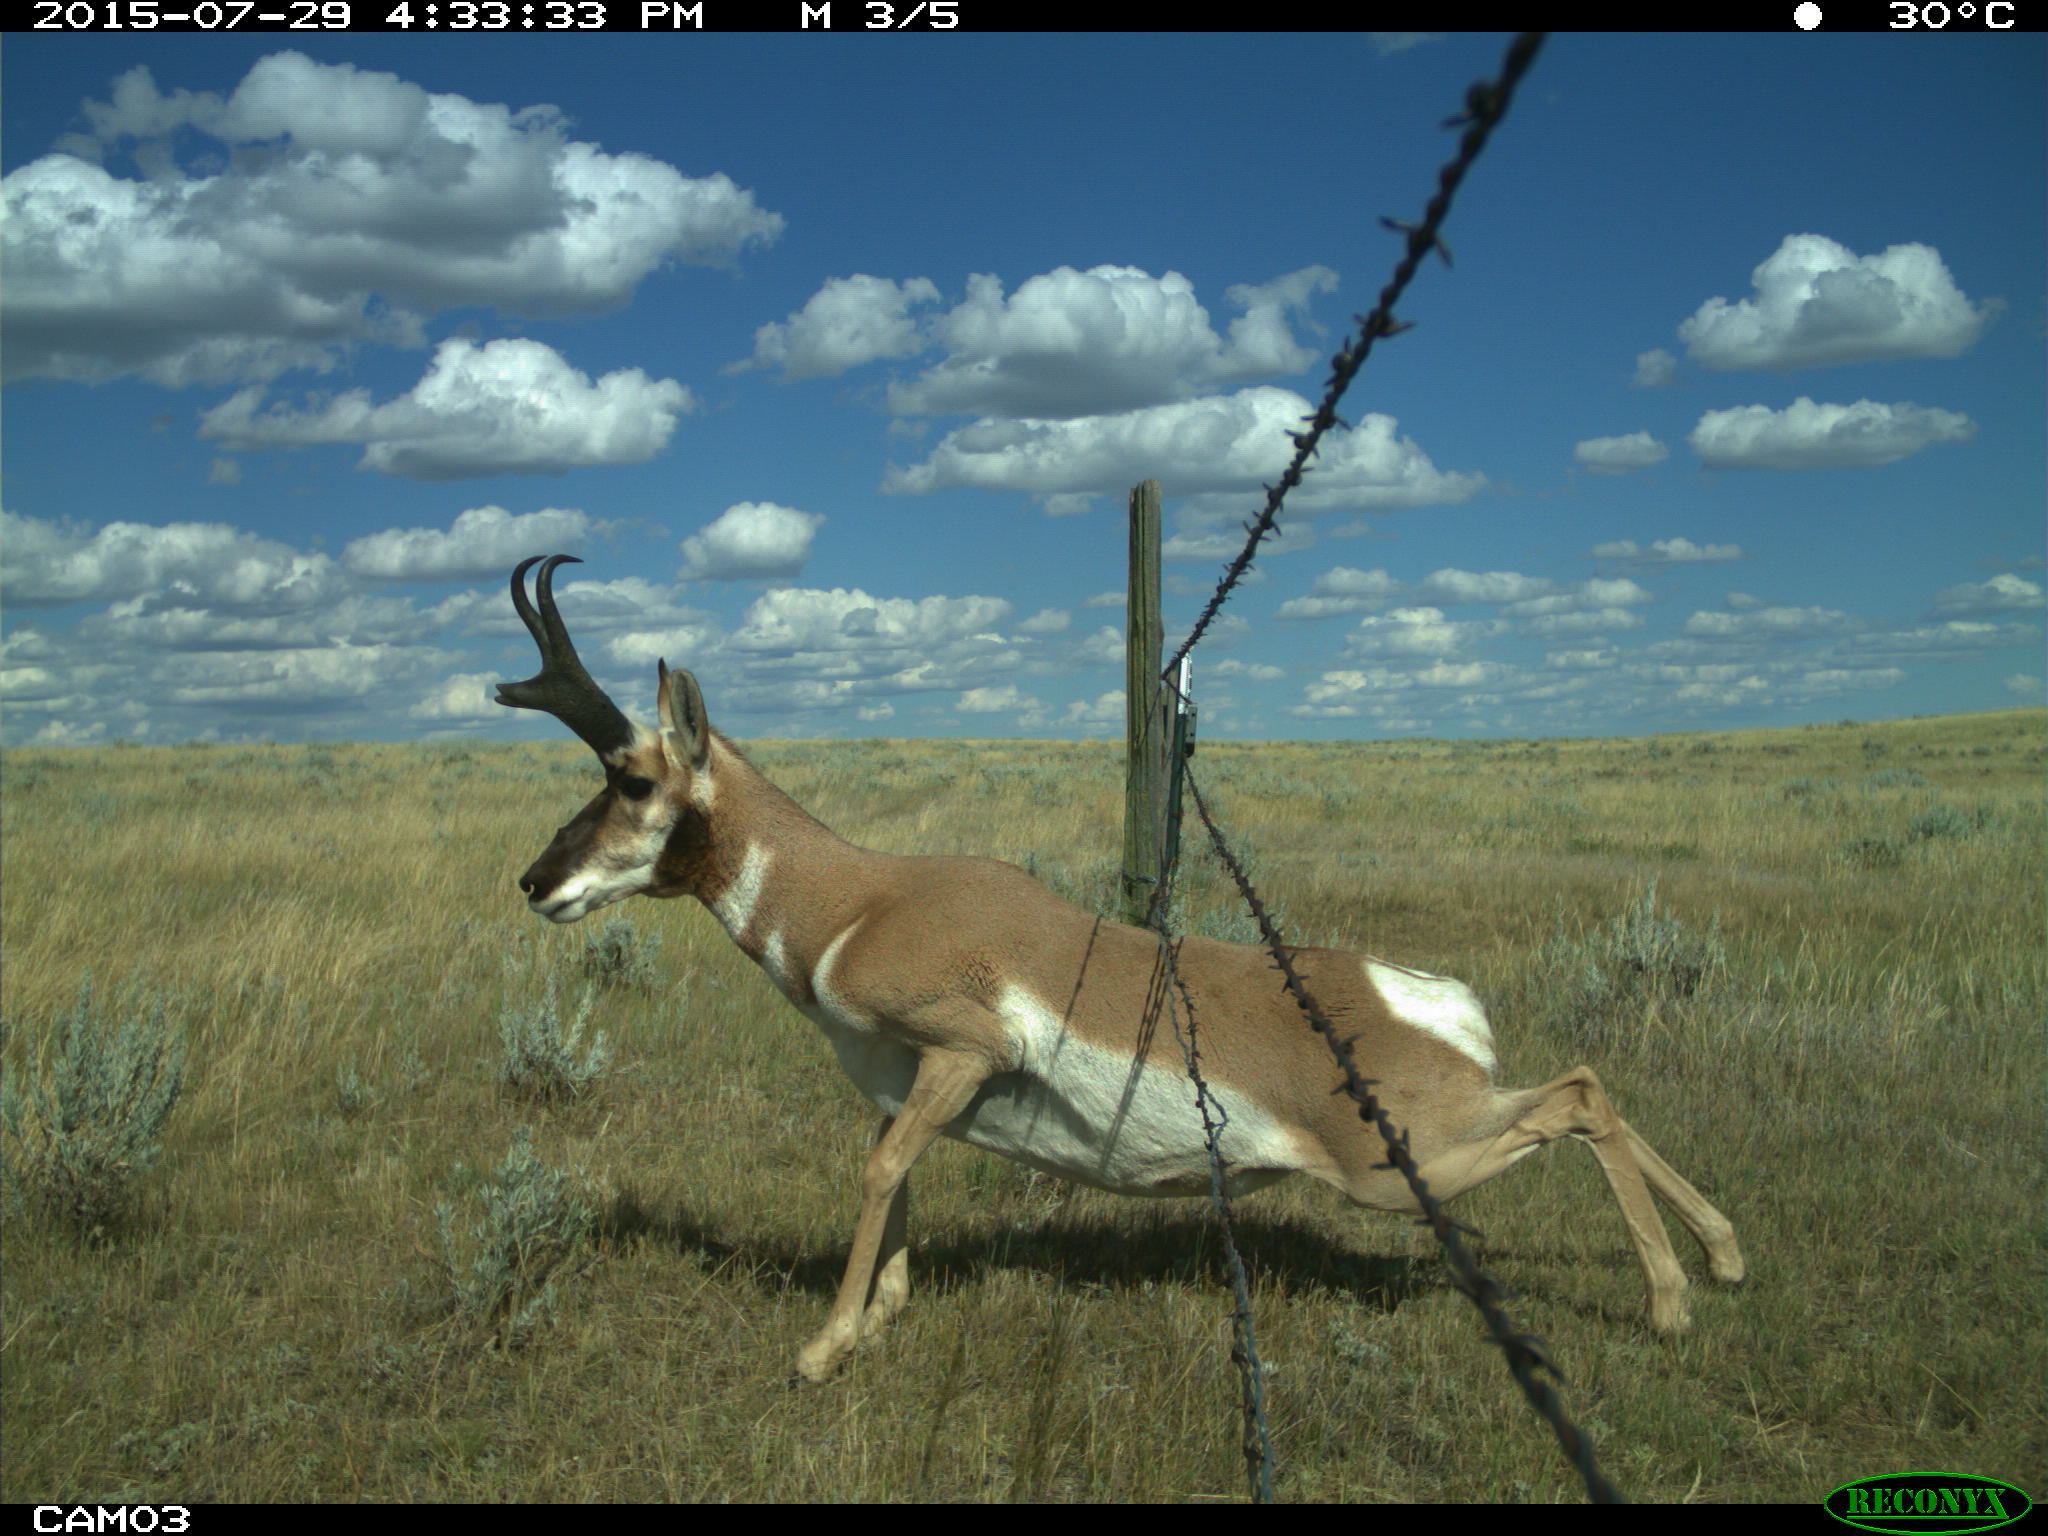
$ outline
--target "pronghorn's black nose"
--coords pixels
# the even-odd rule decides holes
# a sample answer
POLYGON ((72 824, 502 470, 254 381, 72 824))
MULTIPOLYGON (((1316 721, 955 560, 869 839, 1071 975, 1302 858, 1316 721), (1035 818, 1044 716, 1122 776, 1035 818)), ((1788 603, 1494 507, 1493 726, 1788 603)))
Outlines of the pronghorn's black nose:
POLYGON ((520 891, 527 896, 532 896, 536 888, 536 883, 529 872, 518 878, 517 884, 520 891))

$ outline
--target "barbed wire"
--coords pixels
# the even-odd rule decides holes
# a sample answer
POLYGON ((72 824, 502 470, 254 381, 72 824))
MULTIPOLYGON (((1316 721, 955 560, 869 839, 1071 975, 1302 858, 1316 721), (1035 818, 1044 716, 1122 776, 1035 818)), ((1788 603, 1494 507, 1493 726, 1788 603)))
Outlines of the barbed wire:
POLYGON ((1465 111, 1445 122, 1444 127, 1467 125, 1457 156, 1440 170, 1438 189, 1418 224, 1383 217, 1384 226, 1407 235, 1406 250, 1373 310, 1360 318, 1357 336, 1333 357, 1326 391, 1305 432, 1289 434, 1297 449, 1278 482, 1266 488, 1267 501, 1255 520, 1246 525, 1247 542, 1228 567, 1191 631, 1162 671, 1161 678, 1172 688, 1179 662, 1192 650, 1254 558, 1259 543, 1272 531, 1286 494, 1301 482, 1308 462, 1329 427, 1343 424, 1335 408, 1379 338, 1412 328, 1394 318, 1393 311, 1425 257, 1434 248, 1449 265, 1450 254, 1439 233, 1455 193, 1510 105, 1514 90, 1540 50, 1547 34, 1532 32, 1519 35, 1507 51, 1499 79, 1477 81, 1467 89, 1465 111))
POLYGON ((1529 1403, 1550 1425, 1595 1503, 1627 1502, 1621 1493, 1598 1471, 1590 1439, 1566 1414, 1555 1390, 1539 1372, 1565 1378, 1541 1340, 1515 1328, 1496 1279, 1474 1261, 1462 1238, 1470 1229, 1450 1218, 1424 1181, 1410 1151, 1408 1134, 1396 1126, 1372 1090, 1376 1082, 1360 1073, 1350 1049, 1294 969, 1290 952, 1244 869, 1211 816, 1192 772, 1184 770, 1184 780, 1216 853, 1247 903, 1285 984, 1310 1024, 1330 1049, 1343 1074, 1345 1090, 1359 1106, 1359 1116, 1377 1129, 1388 1149, 1391 1164, 1399 1170, 1446 1255, 1457 1287, 1474 1302, 1529 1403))
MULTIPOLYGON (((1376 1128, 1446 1256, 1456 1286, 1473 1301, 1529 1404, 1550 1426, 1595 1503, 1626 1502, 1619 1490, 1598 1471, 1590 1438, 1571 1420, 1546 1375, 1564 1377, 1541 1340, 1514 1327, 1497 1281, 1474 1261, 1462 1238, 1470 1229, 1452 1220, 1428 1188, 1410 1151, 1408 1135, 1395 1125, 1328 1018, 1293 967, 1290 952, 1247 873, 1217 826, 1185 759, 1171 766, 1186 784, 1215 851, 1243 897, 1295 1003, 1332 1052, 1362 1119, 1376 1128)), ((1440 171, 1438 189, 1418 224, 1383 218, 1382 224, 1407 236, 1406 251, 1354 339, 1334 357, 1324 396, 1304 432, 1289 433, 1296 451, 1257 517, 1246 525, 1247 539, 1190 631, 1161 672, 1160 682, 1185 704, 1177 680, 1178 670, 1239 582, 1329 427, 1342 424, 1335 408, 1379 338, 1409 329, 1392 312, 1430 250, 1451 261, 1440 231, 1458 187, 1508 109, 1516 86, 1539 52, 1546 34, 1524 32, 1509 47, 1498 80, 1476 82, 1467 90, 1465 111, 1444 126, 1467 126, 1457 156, 1440 171)), ((1212 1194, 1232 1279, 1238 1342, 1231 1353, 1241 1372, 1245 1420, 1244 1449, 1255 1502, 1273 1501, 1273 1457, 1263 1400, 1263 1368, 1256 1351, 1246 1275, 1235 1244, 1220 1135, 1226 1118, 1200 1074, 1193 1004, 1179 978, 1165 897, 1173 872, 1162 862, 1149 915, 1159 941, 1166 1000, 1196 1094, 1210 1160, 1212 1194), (1188 1028, 1184 1036, 1171 1000, 1176 991, 1187 1008, 1188 1028)))
MULTIPOLYGON (((1229 1114, 1211 1092, 1200 1070, 1196 1018, 1192 999, 1177 969, 1179 944, 1166 932, 1166 897, 1159 896, 1152 907, 1161 955, 1157 974, 1164 1003, 1196 1095, 1210 1168, 1211 1192, 1234 1297, 1232 1320, 1236 1338, 1230 1357, 1239 1370, 1243 1413, 1242 1446, 1253 1503, 1274 1503, 1275 1458, 1264 1403, 1264 1366, 1257 1349, 1248 1275, 1235 1240, 1225 1161, 1219 1145, 1229 1114), (1185 1032, 1179 1023, 1182 1008, 1187 1016, 1185 1032)), ((1160 892, 1169 893, 1171 874, 1163 859, 1160 892)))

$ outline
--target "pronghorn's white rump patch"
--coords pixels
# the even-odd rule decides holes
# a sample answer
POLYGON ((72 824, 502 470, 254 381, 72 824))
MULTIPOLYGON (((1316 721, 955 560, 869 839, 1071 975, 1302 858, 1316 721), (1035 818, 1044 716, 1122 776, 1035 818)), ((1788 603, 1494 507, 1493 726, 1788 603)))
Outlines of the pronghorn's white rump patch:
POLYGON ((741 942, 759 907, 772 857, 763 845, 750 843, 740 870, 726 890, 707 905, 735 942, 741 942))
POLYGON ((1376 959, 1367 959, 1364 964, 1369 978, 1397 1018, 1461 1052, 1492 1076, 1497 1066, 1490 1027, 1478 999, 1466 985, 1455 980, 1404 968, 1376 959))

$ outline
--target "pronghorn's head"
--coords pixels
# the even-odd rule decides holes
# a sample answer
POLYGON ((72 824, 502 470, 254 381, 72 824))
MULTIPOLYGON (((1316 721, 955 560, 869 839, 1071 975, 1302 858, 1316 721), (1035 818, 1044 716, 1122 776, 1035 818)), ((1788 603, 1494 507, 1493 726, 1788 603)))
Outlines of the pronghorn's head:
POLYGON ((542 670, 528 681, 498 685, 497 703, 552 713, 593 749, 604 769, 605 787, 555 837, 518 881, 532 911, 565 924, 631 895, 680 896, 693 889, 690 874, 709 838, 711 733, 697 683, 689 672, 658 665, 660 730, 648 730, 629 721, 584 669, 556 608, 551 588, 554 570, 577 557, 557 555, 523 561, 510 581, 514 606, 541 650, 542 670), (524 574, 537 563, 536 606, 525 593, 524 574))

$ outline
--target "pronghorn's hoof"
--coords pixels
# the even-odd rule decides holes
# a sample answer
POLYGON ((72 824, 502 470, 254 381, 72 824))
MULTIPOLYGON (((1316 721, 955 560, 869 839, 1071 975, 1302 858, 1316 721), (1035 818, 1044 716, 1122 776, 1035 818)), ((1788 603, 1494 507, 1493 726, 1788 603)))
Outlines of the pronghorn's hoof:
POLYGON ((842 1341, 821 1334, 804 1347, 797 1359, 797 1372, 806 1381, 813 1384, 823 1384, 832 1380, 853 1348, 853 1339, 842 1341))
POLYGON ((1715 1281, 1728 1286, 1742 1286, 1748 1281, 1748 1273, 1745 1260, 1739 1252, 1709 1257, 1709 1271, 1715 1281))
POLYGON ((1653 1310, 1647 1318, 1648 1326, 1653 1333, 1663 1338, 1678 1338, 1691 1330, 1692 1320, 1688 1308, 1682 1305, 1666 1310, 1653 1310))
POLYGON ((902 1309, 906 1298, 899 1296, 884 1298, 879 1298, 867 1308, 863 1315, 859 1332, 860 1339, 864 1342, 882 1332, 894 1319, 902 1309))

